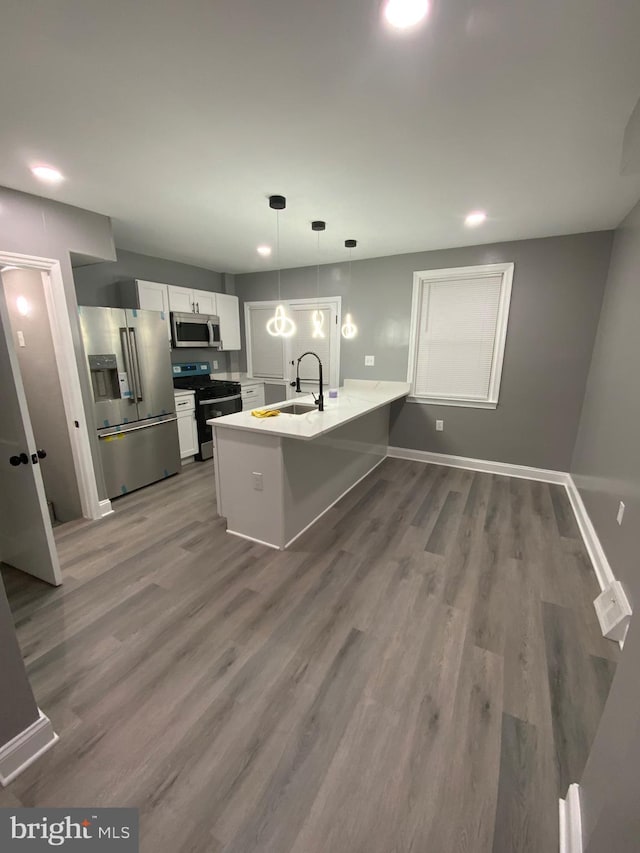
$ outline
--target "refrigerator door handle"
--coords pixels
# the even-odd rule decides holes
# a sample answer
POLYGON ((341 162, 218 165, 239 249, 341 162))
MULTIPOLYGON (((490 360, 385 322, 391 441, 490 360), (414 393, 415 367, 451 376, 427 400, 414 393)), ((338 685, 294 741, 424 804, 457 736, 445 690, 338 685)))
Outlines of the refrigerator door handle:
POLYGON ((128 331, 126 327, 121 327, 120 329, 121 343, 125 370, 131 387, 129 399, 130 402, 135 402, 137 395, 136 379, 135 374, 132 368, 132 358, 129 338, 127 333, 128 331))
POLYGON ((139 402, 143 400, 143 391, 142 378, 141 374, 136 332, 135 328, 129 327, 128 332, 130 343, 130 350, 133 355, 133 365, 135 376, 136 394, 136 398, 139 402))
POLYGON ((141 425, 129 427, 129 426, 116 430, 111 431, 107 433, 98 433, 99 440, 104 440, 119 435, 125 435, 128 433, 151 428, 166 423, 177 421, 177 416, 170 416, 160 420, 142 424, 141 425))

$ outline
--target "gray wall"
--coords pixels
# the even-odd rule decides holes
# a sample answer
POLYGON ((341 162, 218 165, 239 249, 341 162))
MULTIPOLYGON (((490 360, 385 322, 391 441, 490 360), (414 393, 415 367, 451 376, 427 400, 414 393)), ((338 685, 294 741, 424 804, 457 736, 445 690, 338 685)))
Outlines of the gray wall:
POLYGON ((68 521, 82 517, 82 508, 78 488, 66 414, 64 406, 41 273, 35 270, 17 269, 4 272, 1 276, 6 295, 13 336, 32 426, 37 445, 46 450, 47 456, 40 464, 47 499, 53 502, 59 521, 68 521), (18 296, 26 297, 31 309, 27 316, 22 316, 17 309, 18 296), (19 346, 17 332, 22 331, 25 346, 19 346))
MULTIPOLYGON (((351 287, 348 280, 348 263, 321 266, 320 293, 343 296, 343 314, 350 310, 359 329, 358 337, 341 343, 341 377, 406 380, 413 271, 502 262, 516 263, 499 407, 495 411, 408 403, 394 407, 390 443, 396 446, 560 470, 569 469, 607 272, 613 236, 610 231, 402 255, 353 262, 351 287), (364 368, 364 354, 375 355, 375 368, 364 368), (444 418, 445 432, 435 433, 435 418, 444 418)), ((236 275, 236 292, 243 301, 277 298, 276 272, 236 275)), ((282 298, 312 297, 316 294, 316 266, 282 271, 282 298)))
POLYGON ((78 304, 107 307, 131 307, 123 304, 117 283, 128 279, 140 279, 164 283, 207 291, 220 292, 225 291, 223 274, 217 272, 186 264, 117 249, 117 258, 116 262, 90 264, 74 259, 74 275, 78 304))
POLYGON ((2 581, 0 578, 0 687, 2 694, 2 701, 0 701, 0 748, 38 719, 38 710, 26 673, 20 649, 18 645, 11 614, 2 581))
MULTIPOLYGON (((635 611, 640 607, 640 347, 638 324, 640 316, 640 203, 616 231, 610 269, 593 355, 571 470, 614 573, 624 583, 635 611), (621 527, 614 520, 620 499, 626 503, 626 513, 621 527)), ((608 850, 625 853, 638 850, 640 843, 640 815, 637 802, 638 782, 640 778, 640 718, 637 711, 640 700, 640 632, 636 624, 632 624, 598 731, 581 783, 585 852, 592 853, 608 850)))
POLYGON ((86 416, 90 434, 91 448, 99 495, 103 499, 107 497, 102 472, 92 404, 92 397, 78 317, 76 295, 70 253, 96 260, 115 260, 115 255, 110 218, 101 215, 31 195, 0 187, 0 250, 59 260, 64 287, 86 416))

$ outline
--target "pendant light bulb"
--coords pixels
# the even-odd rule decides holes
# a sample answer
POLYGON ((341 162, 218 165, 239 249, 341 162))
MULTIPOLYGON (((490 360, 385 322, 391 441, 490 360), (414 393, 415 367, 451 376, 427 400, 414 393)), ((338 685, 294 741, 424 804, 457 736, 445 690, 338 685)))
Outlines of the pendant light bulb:
POLYGON ((343 324, 341 329, 342 335, 345 339, 351 339, 355 337, 357 333, 357 327, 352 321, 351 314, 347 312, 345 319, 345 323, 343 324))
POLYGON ((266 326, 267 331, 271 336, 287 338, 292 336, 296 330, 296 326, 294 322, 286 313, 285 307, 281 300, 281 283, 280 248, 279 212, 286 208, 286 197, 278 195, 269 196, 269 204, 270 208, 276 210, 276 259, 278 271, 278 303, 273 317, 268 320, 266 326))
MULTIPOLYGON (((341 328, 341 333, 344 339, 353 339, 357 334, 358 328, 356 324, 354 324, 350 313, 347 313, 345 317, 345 321, 341 328)), ((345 247, 349 249, 349 294, 351 290, 352 274, 352 249, 357 246, 357 241, 354 239, 347 239, 345 242, 345 247)))
POLYGON ((320 310, 316 310, 313 312, 312 319, 313 330, 312 337, 315 338, 325 338, 325 333, 323 328, 324 324, 324 313, 320 310))
POLYGON ((295 323, 286 314, 284 305, 280 304, 276 307, 274 316, 267 322, 266 327, 269 334, 274 337, 290 337, 295 333, 296 329, 295 323))

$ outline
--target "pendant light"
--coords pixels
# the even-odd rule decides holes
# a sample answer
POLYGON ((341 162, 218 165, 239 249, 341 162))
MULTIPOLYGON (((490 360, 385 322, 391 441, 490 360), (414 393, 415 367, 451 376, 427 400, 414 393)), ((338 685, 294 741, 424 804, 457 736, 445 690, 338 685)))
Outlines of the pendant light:
POLYGON ((317 242, 317 249, 318 253, 317 262, 317 307, 312 316, 313 331, 312 338, 325 338, 324 325, 324 312, 319 308, 320 294, 320 233, 326 229, 326 222, 318 220, 311 223, 312 230, 318 233, 317 242))
POLYGON ((278 281, 278 303, 273 317, 267 322, 266 327, 269 334, 274 337, 290 337, 296 332, 296 326, 292 319, 287 316, 285 308, 281 301, 281 283, 280 248, 279 212, 286 208, 286 197, 278 195, 273 195, 269 197, 269 206, 276 211, 276 257, 278 281))
MULTIPOLYGON (((353 323, 350 312, 345 315, 345 322, 342 326, 341 330, 342 336, 346 339, 350 339, 356 336, 357 332, 357 326, 353 323)), ((349 299, 351 294, 352 274, 352 251, 357 245, 357 241, 354 239, 347 239, 345 242, 345 247, 349 249, 349 266, 348 285, 349 299)))

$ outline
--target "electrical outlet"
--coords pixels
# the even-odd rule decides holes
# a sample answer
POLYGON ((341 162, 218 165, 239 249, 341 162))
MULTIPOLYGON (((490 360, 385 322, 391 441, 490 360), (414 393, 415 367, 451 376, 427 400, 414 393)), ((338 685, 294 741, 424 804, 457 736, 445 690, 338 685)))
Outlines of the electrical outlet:
POLYGON ((252 472, 253 490, 263 491, 263 477, 262 473, 256 472, 252 472))
POLYGON ((216 370, 218 369, 218 361, 214 360, 213 363, 213 369, 216 370))
POLYGON ((623 520, 625 510, 625 506, 624 502, 620 501, 618 510, 616 518, 618 525, 621 525, 623 520))
POLYGON ((365 366, 374 366, 375 364, 375 356, 371 355, 365 355, 365 366))
POLYGON ((443 431, 444 429, 444 421, 440 419, 436 419, 436 431, 443 431))

